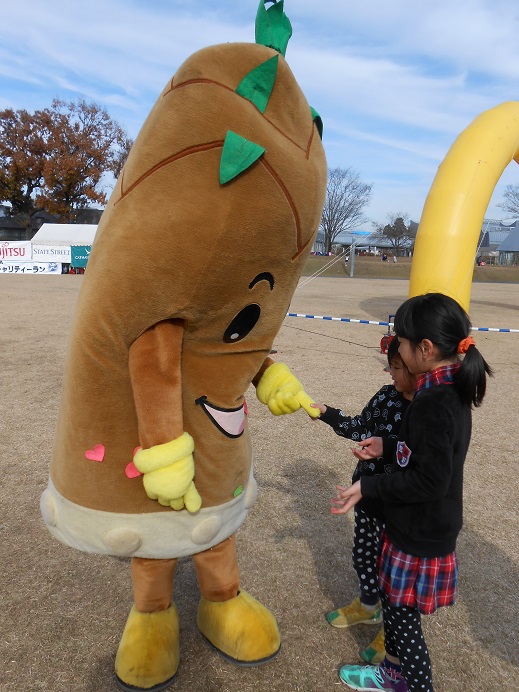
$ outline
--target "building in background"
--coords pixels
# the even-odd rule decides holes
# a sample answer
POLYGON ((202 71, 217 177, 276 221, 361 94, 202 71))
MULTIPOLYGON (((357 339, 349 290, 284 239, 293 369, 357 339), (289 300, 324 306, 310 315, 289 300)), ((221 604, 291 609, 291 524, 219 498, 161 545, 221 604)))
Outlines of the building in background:
MULTIPOLYGON (((0 205, 0 241, 28 241, 32 239, 42 226, 44 224, 59 224, 59 218, 43 210, 39 210, 30 216, 26 215, 9 216, 10 207, 7 205, 0 205)), ((102 209, 87 208, 77 210, 76 215, 75 224, 98 225, 103 211, 102 209)))
MULTIPOLYGON (((480 235, 476 257, 478 263, 482 261, 494 264, 511 264, 508 255, 503 255, 500 259, 501 244, 505 242, 509 236, 519 229, 519 219, 511 222, 492 219, 484 219, 480 235)), ((348 254, 354 242, 356 250, 377 254, 387 251, 392 255, 393 245, 389 239, 385 238, 378 233, 360 230, 350 232, 340 233, 334 241, 334 246, 348 254)), ((319 229, 312 250, 314 254, 324 254, 324 233, 319 229)), ((408 241, 405 246, 406 254, 411 254, 414 241, 408 241)), ((513 252, 504 249, 503 252, 513 252)))
POLYGON ((499 264, 507 266, 515 266, 519 265, 519 221, 516 221, 514 226, 505 239, 497 248, 499 264))
POLYGON ((493 264, 501 263, 498 249, 501 245, 510 235, 513 231, 519 228, 519 220, 507 223, 499 220, 489 219, 484 219, 479 240, 476 258, 478 264, 482 261, 493 264))

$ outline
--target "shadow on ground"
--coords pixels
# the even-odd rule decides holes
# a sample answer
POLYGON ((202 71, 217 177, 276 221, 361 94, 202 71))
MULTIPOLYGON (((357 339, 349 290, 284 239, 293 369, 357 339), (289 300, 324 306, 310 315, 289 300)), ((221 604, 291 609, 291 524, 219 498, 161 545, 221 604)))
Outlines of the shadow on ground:
POLYGON ((519 567, 508 556, 470 527, 466 527, 462 531, 458 540, 457 551, 460 567, 459 601, 466 607, 472 636, 481 646, 504 661, 510 662, 519 667, 518 624, 517 591, 519 587, 519 567), (515 585, 514 589, 503 590, 503 584, 515 585))
MULTIPOLYGON (((284 483, 263 482, 265 485, 289 495, 292 512, 297 515, 298 521, 274 534, 277 543, 289 538, 305 540, 313 559, 314 570, 322 595, 337 607, 345 605, 359 594, 355 591, 356 577, 351 562, 353 515, 334 517, 322 511, 336 484, 346 482, 348 478, 340 477, 334 471, 317 466, 312 459, 300 458, 283 473, 284 483)), ((517 643, 517 615, 516 596, 519 585, 519 569, 512 559, 469 527, 465 527, 459 537, 457 550, 460 566, 459 604, 465 607, 473 639, 493 655, 519 666, 519 649, 517 643), (503 583, 515 584, 516 588, 503 593, 503 583), (473 578, 477 574, 477 585, 473 578)), ((372 628, 359 628, 350 633, 364 647, 370 636, 377 632, 372 628)))

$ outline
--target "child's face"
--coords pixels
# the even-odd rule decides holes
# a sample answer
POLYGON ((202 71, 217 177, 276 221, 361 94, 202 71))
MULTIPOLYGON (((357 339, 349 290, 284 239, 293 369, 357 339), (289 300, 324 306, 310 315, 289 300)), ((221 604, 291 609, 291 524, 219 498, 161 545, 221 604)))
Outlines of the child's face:
POLYGON ((407 339, 399 336, 399 346, 398 350, 399 356, 410 373, 417 375, 424 372, 424 365, 421 351, 407 339))
POLYGON ((399 355, 395 356, 391 361, 389 365, 389 372, 393 381, 396 390, 403 394, 412 394, 414 390, 416 381, 415 376, 411 374, 399 355))

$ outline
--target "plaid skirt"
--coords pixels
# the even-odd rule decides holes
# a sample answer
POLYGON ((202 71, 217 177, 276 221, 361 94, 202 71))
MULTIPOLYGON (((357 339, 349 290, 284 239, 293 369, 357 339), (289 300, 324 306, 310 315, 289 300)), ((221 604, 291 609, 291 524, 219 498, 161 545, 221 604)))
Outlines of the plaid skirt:
POLYGON ((410 555, 399 550, 390 542, 384 532, 382 539, 382 546, 378 564, 379 570, 379 582, 380 588, 393 606, 406 606, 416 608, 421 614, 432 614, 440 607, 453 605, 455 601, 458 577, 458 565, 455 551, 446 556, 430 558, 422 558, 410 555))

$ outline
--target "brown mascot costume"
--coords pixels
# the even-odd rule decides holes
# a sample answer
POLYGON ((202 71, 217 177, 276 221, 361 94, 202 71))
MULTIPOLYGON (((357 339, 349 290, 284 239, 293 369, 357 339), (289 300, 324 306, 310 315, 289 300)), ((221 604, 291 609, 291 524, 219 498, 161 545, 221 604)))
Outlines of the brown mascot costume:
POLYGON ((222 44, 198 51, 182 65, 161 94, 137 138, 100 223, 80 293, 70 343, 49 483, 41 499, 42 514, 51 533, 64 543, 84 551, 131 557, 134 601, 116 656, 116 681, 124 690, 159 690, 170 685, 179 663, 179 631, 176 607, 172 601, 173 578, 177 557, 193 556, 201 593, 197 625, 208 642, 226 659, 241 665, 257 665, 274 657, 280 648, 279 629, 271 613, 240 587, 234 535, 256 499, 245 395, 252 382, 260 400, 276 415, 309 408, 310 399, 288 367, 269 358, 273 341, 282 323, 318 226, 325 196, 327 169, 321 140, 319 115, 310 108, 283 57, 292 30, 280 0, 261 0, 256 21, 256 44, 222 44))

